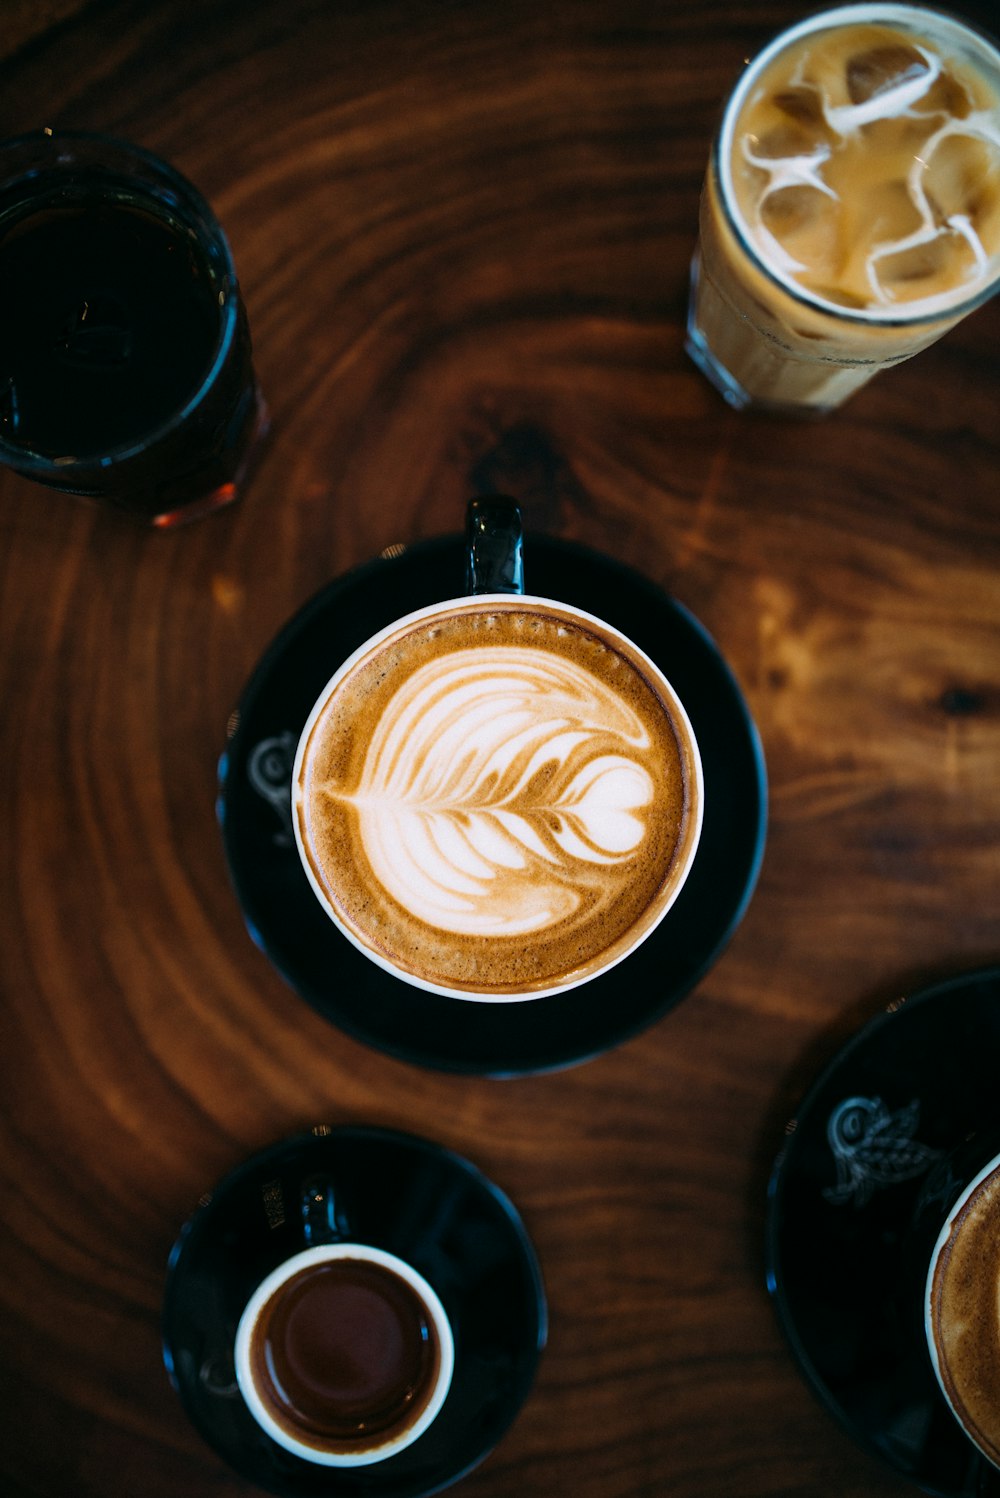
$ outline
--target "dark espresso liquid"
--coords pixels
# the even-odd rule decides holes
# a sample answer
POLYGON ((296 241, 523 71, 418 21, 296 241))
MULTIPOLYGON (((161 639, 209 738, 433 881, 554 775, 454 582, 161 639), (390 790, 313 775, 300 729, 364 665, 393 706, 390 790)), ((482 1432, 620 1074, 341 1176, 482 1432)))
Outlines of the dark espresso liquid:
POLYGON ((98 457, 143 441, 172 418, 195 395, 211 367, 219 343, 221 311, 212 269, 193 236, 178 223, 133 197, 77 199, 52 193, 0 222, 0 436, 10 444, 51 459, 98 457))
POLYGON ((282 1285, 263 1309, 255 1328, 250 1354, 253 1383, 272 1417, 293 1437, 320 1450, 341 1453, 365 1450, 391 1441, 412 1426, 426 1406, 434 1390, 440 1363, 440 1350, 434 1325, 415 1289, 388 1268, 364 1260, 344 1258, 305 1268, 282 1285))

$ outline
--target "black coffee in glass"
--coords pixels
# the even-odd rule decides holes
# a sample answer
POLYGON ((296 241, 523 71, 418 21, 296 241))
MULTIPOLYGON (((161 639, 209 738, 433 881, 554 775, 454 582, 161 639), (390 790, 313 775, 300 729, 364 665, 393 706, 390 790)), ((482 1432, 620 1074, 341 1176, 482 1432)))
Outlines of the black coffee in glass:
POLYGON ((204 199, 171 167, 133 146, 88 135, 44 133, 0 145, 0 461, 47 485, 109 501, 157 525, 168 525, 236 499, 249 457, 267 422, 252 368, 249 330, 227 242, 204 199))

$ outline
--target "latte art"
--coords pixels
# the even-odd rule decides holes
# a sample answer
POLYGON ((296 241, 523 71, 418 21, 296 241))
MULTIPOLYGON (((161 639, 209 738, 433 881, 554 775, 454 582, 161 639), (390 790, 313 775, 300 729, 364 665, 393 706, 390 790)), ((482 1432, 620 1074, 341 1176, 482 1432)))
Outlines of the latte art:
POLYGON ((298 843, 314 886, 343 930, 374 959, 426 986, 482 997, 516 996, 573 985, 620 958, 656 923, 684 880, 701 823, 700 777, 691 729, 669 686, 642 653, 591 618, 544 599, 460 600, 405 620, 373 641, 338 674, 302 738, 294 787, 298 843))
POLYGON ((516 647, 477 649, 470 665, 468 650, 451 653, 424 666, 394 694, 379 721, 366 756, 359 790, 347 799, 357 809, 360 843, 379 883, 419 920, 456 933, 517 936, 570 919, 588 897, 599 902, 608 892, 602 871, 635 851, 643 841, 655 786, 640 758, 652 745, 640 718, 594 677, 571 661, 516 647))

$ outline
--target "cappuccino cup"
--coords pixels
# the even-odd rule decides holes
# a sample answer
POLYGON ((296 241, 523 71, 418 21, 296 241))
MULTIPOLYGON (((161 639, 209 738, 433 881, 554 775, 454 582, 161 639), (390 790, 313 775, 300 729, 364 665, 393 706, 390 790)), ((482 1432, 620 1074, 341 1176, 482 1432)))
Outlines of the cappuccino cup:
POLYGON ((971 1178, 949 1210, 931 1254, 924 1299, 924 1325, 931 1362, 945 1400, 965 1434, 989 1462, 1000 1469, 1000 1154, 995 1155, 971 1178))
POLYGON ((684 707, 658 665, 613 626, 573 605, 524 592, 521 516, 512 501, 494 497, 468 506, 465 594, 405 615, 374 635, 334 672, 308 717, 298 745, 292 776, 293 824, 302 865, 319 902, 340 931, 376 964, 419 989, 466 1000, 509 1002, 551 995, 589 981, 621 961, 656 928, 677 898, 695 859, 703 816, 703 777, 696 739, 684 707))
POLYGON ((358 1467, 383 1461, 406 1449, 429 1428, 445 1403, 454 1369, 454 1340, 448 1316, 436 1291, 415 1267, 391 1252, 341 1236, 327 1183, 311 1183, 303 1189, 307 1247, 283 1261, 260 1282, 249 1298, 238 1324, 234 1351, 238 1387, 251 1414, 263 1431, 292 1455, 324 1467, 358 1467))

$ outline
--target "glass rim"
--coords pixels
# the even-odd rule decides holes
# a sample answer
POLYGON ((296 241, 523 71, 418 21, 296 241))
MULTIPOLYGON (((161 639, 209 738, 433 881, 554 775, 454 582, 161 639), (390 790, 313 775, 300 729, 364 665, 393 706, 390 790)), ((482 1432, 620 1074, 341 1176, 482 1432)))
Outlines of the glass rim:
MULTIPOLYGON (((47 127, 0 140, 0 195, 49 173, 54 176, 67 165, 103 171, 110 177, 116 174, 112 163, 60 161, 56 153, 58 146, 107 148, 121 153, 122 158, 144 166, 151 175, 143 184, 153 201, 157 202, 156 177, 177 196, 169 206, 181 210, 181 219, 193 214, 200 239, 210 235, 212 251, 222 263, 217 292, 222 314, 211 361, 189 398, 164 421, 135 438, 102 451, 55 459, 28 446, 12 443, 0 433, 0 460, 27 475, 60 474, 109 469, 148 450, 176 432, 207 399, 234 344, 240 303, 237 274, 228 240, 210 204, 196 186, 169 161, 130 141, 101 132, 47 127), (48 146, 53 150, 51 161, 23 162, 15 169, 8 168, 9 155, 48 146)), ((6 212, 0 216, 1 228, 6 212)))
POLYGON ((753 84, 764 69, 789 46, 804 36, 853 24, 906 24, 911 31, 923 20, 930 25, 943 25, 946 29, 969 40, 995 67, 1000 85, 1000 43, 982 27, 945 9, 899 0, 854 0, 850 3, 813 11, 776 34, 748 60, 727 98, 711 150, 711 165, 718 187, 719 202, 729 228, 742 251, 767 281, 804 308, 859 327, 916 330, 943 322, 956 322, 992 297, 1000 288, 1000 250, 992 258, 996 263, 989 279, 963 299, 944 303, 933 310, 907 315, 900 305, 891 309, 847 307, 819 296, 774 269, 754 243, 748 226, 736 203, 730 167, 732 138, 737 117, 753 84))

